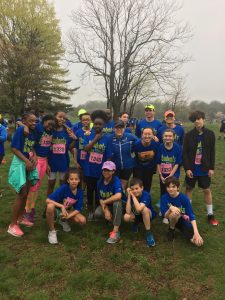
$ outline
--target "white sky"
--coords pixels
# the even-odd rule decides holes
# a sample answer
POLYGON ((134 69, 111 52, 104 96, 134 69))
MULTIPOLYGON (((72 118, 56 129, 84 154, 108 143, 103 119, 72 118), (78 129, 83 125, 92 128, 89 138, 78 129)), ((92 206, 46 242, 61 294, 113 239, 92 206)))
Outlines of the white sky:
MULTIPOLYGON (((192 40, 185 46, 184 51, 193 57, 193 62, 187 63, 183 70, 185 76, 187 74, 186 86, 187 84, 187 90, 190 100, 202 100, 208 102, 215 100, 225 102, 225 0, 184 0, 181 13, 181 17, 190 24, 193 29, 194 36, 192 40)), ((95 82, 89 82, 85 84, 81 82, 80 75, 83 69, 78 65, 69 65, 70 73, 70 78, 74 87, 80 86, 79 91, 71 98, 71 103, 76 106, 90 100, 104 99, 101 95, 96 93, 94 88, 95 82)), ((82 0, 50 0, 55 6, 56 14, 59 19, 64 40, 68 31, 73 25, 70 19, 71 11, 78 8, 82 0)))

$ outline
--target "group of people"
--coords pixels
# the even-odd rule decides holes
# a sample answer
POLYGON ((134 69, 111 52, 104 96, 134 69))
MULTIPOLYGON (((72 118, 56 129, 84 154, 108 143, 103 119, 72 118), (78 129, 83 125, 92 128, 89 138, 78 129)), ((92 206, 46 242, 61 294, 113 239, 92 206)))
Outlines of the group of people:
POLYGON ((15 189, 17 196, 13 209, 12 219, 7 232, 14 236, 21 237, 24 233, 20 225, 30 227, 34 225, 35 217, 35 205, 41 183, 46 173, 48 174, 48 184, 45 214, 49 228, 48 241, 52 244, 57 244, 56 219, 66 232, 72 230, 68 221, 73 221, 81 225, 103 218, 112 223, 113 227, 106 242, 111 244, 116 243, 120 240, 120 226, 122 220, 132 223, 131 230, 137 233, 142 222, 146 231, 146 242, 149 247, 155 246, 155 241, 151 228, 153 219, 157 216, 151 202, 152 181, 154 174, 158 173, 160 188, 160 213, 164 223, 168 224, 167 237, 169 241, 174 241, 176 228, 195 245, 200 247, 204 242, 199 233, 191 204, 192 200, 192 192, 197 181, 203 193, 206 206, 208 222, 212 225, 219 225, 214 216, 210 183, 214 172, 215 158, 215 136, 213 132, 205 127, 205 112, 197 111, 191 113, 189 119, 194 125, 193 129, 185 134, 182 125, 176 124, 174 111, 169 110, 165 112, 163 123, 155 118, 155 107, 150 104, 145 106, 145 118, 137 123, 135 128, 129 126, 129 113, 121 112, 116 121, 112 120, 111 110, 95 110, 91 114, 84 110, 80 110, 78 114, 80 121, 72 126, 63 111, 56 112, 54 116, 48 114, 37 120, 36 116, 31 113, 27 113, 22 116, 11 142, 11 149, 14 155, 9 171, 8 182, 15 189), (181 165, 185 171, 185 195, 179 191, 180 185, 179 179, 181 165), (86 191, 87 219, 82 212, 84 204, 84 189, 86 191), (57 174, 61 185, 55 189, 57 174), (75 167, 70 167, 70 160, 74 160, 75 167))

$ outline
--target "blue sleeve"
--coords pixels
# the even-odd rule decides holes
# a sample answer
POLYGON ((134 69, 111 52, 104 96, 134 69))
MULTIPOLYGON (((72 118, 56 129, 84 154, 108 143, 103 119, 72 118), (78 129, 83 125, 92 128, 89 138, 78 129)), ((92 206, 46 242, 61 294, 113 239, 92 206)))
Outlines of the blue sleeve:
POLYGON ((163 131, 161 126, 157 132, 157 136, 159 140, 159 143, 162 143, 163 141, 162 137, 162 133, 163 131))
POLYGON ((97 195, 97 200, 100 200, 101 199, 100 194, 100 180, 98 180, 97 183, 97 193, 96 197, 97 195))
POLYGON ((176 164, 177 164, 181 165, 182 161, 182 149, 180 145, 179 144, 175 144, 177 145, 177 151, 176 160, 176 164))
POLYGON ((140 122, 138 122, 136 126, 135 133, 135 134, 139 139, 141 137, 140 124, 140 122))
POLYGON ((163 194, 165 195, 161 196, 160 201, 160 210, 162 214, 163 217, 169 208, 168 203, 168 198, 167 194, 163 194))
POLYGON ((22 126, 18 127, 13 137, 11 144, 11 148, 15 148, 21 151, 22 151, 24 138, 20 138, 23 137, 24 137, 24 128, 25 127, 22 126))
POLYGON ((81 211, 83 207, 83 191, 80 189, 78 189, 78 195, 77 193, 78 200, 73 206, 74 209, 78 211, 81 211))
POLYGON ((181 131, 180 140, 180 144, 183 145, 184 133, 184 128, 181 126, 180 125, 181 131))
POLYGON ((143 193, 140 203, 144 203, 146 207, 150 207, 151 198, 149 193, 143 193))
POLYGON ((5 127, 0 125, 0 142, 5 142, 7 139, 7 131, 5 127))
POLYGON ((65 185, 63 185, 61 186, 51 194, 48 197, 49 199, 54 201, 58 203, 63 203, 63 201, 65 197, 65 185))
POLYGON ((161 164, 161 147, 159 147, 157 153, 156 158, 156 162, 157 164, 161 164))
POLYGON ((192 208, 190 201, 187 196, 183 194, 183 205, 185 208, 185 213, 189 216, 190 220, 191 221, 195 220, 195 215, 192 208))
POLYGON ((117 193, 122 193, 123 192, 121 183, 120 179, 116 177, 115 179, 114 186, 114 191, 115 195, 117 193))
POLYGON ((112 147, 109 145, 111 145, 110 141, 111 139, 109 135, 106 141, 106 150, 105 155, 106 153, 106 159, 111 159, 112 157, 112 147))

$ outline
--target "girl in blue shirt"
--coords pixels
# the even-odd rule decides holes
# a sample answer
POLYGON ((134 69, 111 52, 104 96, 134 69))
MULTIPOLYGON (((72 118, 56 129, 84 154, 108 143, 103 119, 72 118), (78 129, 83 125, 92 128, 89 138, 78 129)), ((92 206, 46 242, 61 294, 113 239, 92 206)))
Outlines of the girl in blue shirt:
POLYGON ((80 174, 79 170, 71 167, 66 175, 66 184, 61 185, 56 191, 49 195, 46 201, 47 205, 46 216, 49 228, 48 240, 50 244, 58 244, 56 229, 55 231, 55 216, 59 218, 59 224, 62 225, 64 231, 67 232, 71 231, 71 228, 67 221, 67 220, 71 220, 81 225, 86 225, 86 219, 81 213, 83 206, 83 191, 79 188, 80 178, 80 174))
POLYGON ((122 188, 120 180, 117 176, 114 175, 116 169, 116 165, 111 161, 106 161, 102 167, 102 175, 100 179, 97 184, 97 188, 98 200, 100 201, 100 205, 95 211, 95 217, 104 216, 107 221, 113 221, 113 230, 111 231, 107 240, 107 243, 113 244, 119 241, 120 237, 119 226, 120 228, 122 213, 122 206, 121 202, 122 194, 122 188))
POLYGON ((159 143, 154 141, 153 136, 154 138, 154 133, 152 128, 144 128, 142 132, 142 138, 135 143, 134 145, 134 149, 136 158, 136 165, 133 173, 134 177, 141 179, 143 182, 144 190, 150 192, 152 181, 153 176, 156 172, 156 160, 157 152, 159 147, 159 143))
POLYGON ((17 196, 16 201, 13 207, 13 212, 11 224, 9 225, 8 232, 10 234, 17 237, 21 237, 24 233, 23 232, 18 224, 19 223, 29 227, 34 224, 28 222, 22 219, 22 214, 23 215, 27 197, 29 190, 32 185, 35 185, 38 179, 38 173, 36 169, 36 165, 37 161, 36 154, 33 148, 35 143, 35 139, 33 131, 36 125, 36 118, 34 114, 28 113, 23 116, 23 122, 28 128, 30 132, 29 134, 25 134, 23 125, 16 130, 11 145, 11 149, 14 155, 14 157, 10 167, 9 174, 9 182, 17 192, 17 196))
POLYGON ((69 156, 68 151, 74 148, 76 137, 73 132, 71 128, 65 125, 66 120, 66 116, 65 112, 55 112, 55 119, 56 125, 55 129, 52 134, 52 142, 49 155, 48 160, 50 171, 48 182, 48 187, 47 196, 53 192, 56 181, 57 172, 59 172, 60 180, 60 185, 65 181, 65 175, 68 170, 69 166, 69 156))
POLYGON ((112 155, 109 145, 109 135, 103 133, 103 129, 105 124, 107 120, 107 116, 105 112, 100 110, 96 110, 91 114, 91 118, 93 123, 93 128, 91 131, 91 133, 86 141, 85 140, 86 144, 83 151, 87 152, 86 161, 84 165, 84 172, 85 180, 87 187, 87 204, 89 213, 88 220, 91 221, 94 219, 94 201, 95 203, 95 207, 99 206, 99 202, 97 198, 97 182, 101 175, 101 169, 103 164, 106 160, 110 159, 112 155))

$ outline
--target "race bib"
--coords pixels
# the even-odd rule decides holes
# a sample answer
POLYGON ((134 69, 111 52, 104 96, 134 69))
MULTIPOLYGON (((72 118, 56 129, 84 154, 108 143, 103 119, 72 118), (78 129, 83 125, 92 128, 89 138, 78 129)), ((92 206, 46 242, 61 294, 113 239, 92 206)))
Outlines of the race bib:
POLYGON ((66 145, 64 144, 53 144, 53 154, 65 154, 66 152, 66 145))
POLYGON ((41 146, 44 147, 50 147, 52 140, 52 136, 43 136, 41 142, 41 146))
POLYGON ((87 155, 87 152, 82 150, 81 150, 80 154, 80 158, 81 160, 85 160, 87 155))
POLYGON ((200 165, 201 163, 202 158, 202 154, 196 154, 195 159, 195 163, 196 165, 200 165))
POLYGON ((90 153, 89 162, 91 163, 102 164, 103 156, 103 154, 99 153, 92 152, 90 153))
POLYGON ((78 201, 72 198, 68 197, 65 199, 64 198, 64 203, 63 203, 66 209, 67 208, 68 208, 74 205, 74 204, 78 201))
POLYGON ((161 163, 161 173, 166 174, 170 174, 172 170, 172 164, 170 163, 161 163))

